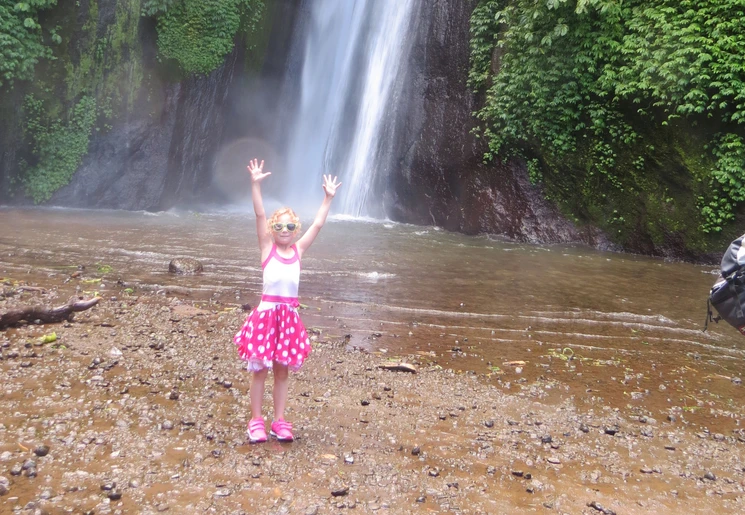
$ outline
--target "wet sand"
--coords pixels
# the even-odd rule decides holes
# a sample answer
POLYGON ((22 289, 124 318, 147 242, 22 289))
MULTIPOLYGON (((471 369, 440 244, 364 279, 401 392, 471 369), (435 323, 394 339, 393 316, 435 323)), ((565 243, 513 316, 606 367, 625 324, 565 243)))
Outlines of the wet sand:
MULTIPOLYGON (((326 305, 302 311, 308 327, 323 319, 327 324, 314 335, 314 351, 303 370, 292 377, 287 417, 294 425, 296 442, 249 445, 246 439, 249 377, 237 358, 231 338, 246 314, 239 307, 224 300, 192 300, 187 292, 131 291, 124 285, 108 284, 102 302, 68 322, 20 327, 0 332, 2 391, 0 407, 0 514, 26 509, 30 513, 298 513, 302 514, 371 513, 696 513, 745 511, 745 432, 740 432, 742 386, 738 377, 712 372, 693 354, 690 367, 648 363, 649 370, 634 371, 620 360, 586 362, 546 348, 530 358, 484 364, 464 341, 444 352, 371 352, 345 338, 345 320, 326 305), (417 373, 382 368, 399 360, 416 366, 417 373), (678 394, 689 392, 690 405, 680 407, 666 387, 678 394), (616 386, 613 392, 587 386, 603 379, 616 386), (56 340, 45 343, 40 338, 54 333, 56 340)), ((0 311, 36 303, 58 305, 99 285, 63 274, 42 277, 4 280, 0 311), (45 291, 22 291, 24 283, 45 291)), ((271 376, 266 395, 266 418, 271 421, 271 376)))

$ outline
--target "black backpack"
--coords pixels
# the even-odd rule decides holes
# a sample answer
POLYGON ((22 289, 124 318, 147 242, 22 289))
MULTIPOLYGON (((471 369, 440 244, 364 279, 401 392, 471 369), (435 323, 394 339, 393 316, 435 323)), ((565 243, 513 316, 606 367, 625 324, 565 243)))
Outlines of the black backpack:
POLYGON ((705 332, 710 321, 717 322, 722 319, 726 321, 745 335, 745 244, 745 234, 732 242, 721 260, 721 276, 711 289, 707 305, 707 316, 704 328, 705 332), (712 307, 716 310, 719 316, 713 318, 712 307))

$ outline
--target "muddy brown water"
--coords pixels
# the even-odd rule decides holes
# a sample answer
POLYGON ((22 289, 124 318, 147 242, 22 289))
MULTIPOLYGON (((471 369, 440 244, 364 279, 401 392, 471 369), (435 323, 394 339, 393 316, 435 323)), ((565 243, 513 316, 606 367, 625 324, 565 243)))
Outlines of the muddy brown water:
MULTIPOLYGON (((708 332, 702 332, 708 291, 715 279, 716 267, 672 262, 625 254, 601 252, 586 247, 520 244, 450 233, 433 228, 385 222, 331 218, 304 260, 300 291, 306 324, 349 339, 349 345, 391 355, 420 353, 449 368, 492 374, 495 381, 512 384, 549 376, 563 384, 555 390, 556 402, 571 396, 589 406, 600 400, 663 418, 671 413, 715 433, 739 428, 745 389, 737 383, 743 372, 745 338, 725 323, 710 324, 708 332)), ((47 209, 1 209, 0 214, 0 274, 14 278, 72 271, 80 266, 99 271, 104 281, 88 285, 103 294, 120 280, 134 289, 187 289, 195 303, 215 301, 257 304, 261 287, 261 271, 252 213, 157 213, 47 209), (168 262, 179 255, 202 260, 206 270, 199 276, 175 276, 168 273, 168 262)))
MULTIPOLYGON (((742 371, 745 339, 729 326, 719 324, 702 333, 707 293, 715 278, 715 268, 597 251, 583 247, 518 244, 481 237, 469 237, 433 229, 378 221, 331 219, 304 260, 300 292, 305 324, 378 356, 420 356, 424 362, 467 374, 473 373, 507 393, 539 401, 545 408, 574 406, 579 413, 618 410, 629 418, 644 416, 688 428, 690 435, 731 434, 742 427, 743 401, 742 371)), ((82 294, 99 293, 106 298, 130 292, 176 292, 193 308, 257 303, 260 295, 261 273, 253 217, 242 213, 142 213, 74 210, 0 209, 0 276, 29 283, 61 283, 80 267, 86 279, 64 283, 82 294), (174 276, 167 272, 170 259, 179 256, 193 257, 205 263, 205 272, 196 276, 174 276)), ((428 429, 443 461, 472 455, 469 441, 460 442, 450 417, 439 419, 428 429)), ((565 478, 586 475, 594 490, 612 498, 623 484, 597 484, 581 463, 573 463, 551 479, 581 500, 586 487, 565 478)), ((184 450, 195 444, 186 436, 157 454, 158 466, 169 470, 192 454, 184 450)), ((628 498, 658 498, 670 484, 653 479, 628 490, 628 498)), ((507 469, 499 483, 512 506, 522 506, 524 491, 507 469)), ((670 451, 660 445, 642 449, 626 466, 662 462, 670 451)), ((29 375, 12 394, 26 396, 49 387, 29 375)), ((169 485, 144 486, 140 495, 149 499, 168 498, 169 485)), ((113 451, 104 444, 80 451, 89 458, 89 473, 97 473, 95 455, 113 451)), ((4 425, 20 428, 27 413, 2 414, 4 425)), ((50 384, 72 384, 65 395, 77 396, 79 385, 69 377, 57 377, 50 384)), ((213 416, 237 427, 236 414, 217 410, 213 416)), ((276 444, 265 449, 267 460, 274 453, 293 453, 276 444)), ((220 479, 215 484, 229 483, 231 470, 215 470, 220 479)), ((132 386, 131 397, 146 396, 149 387, 132 386)), ((673 486, 682 491, 689 486, 686 480, 673 478, 673 486)), ((697 497, 694 511, 706 510, 707 500, 697 497)), ((222 406, 231 406, 232 395, 222 391, 222 406)), ((491 462, 478 453, 475 463, 484 468, 491 462)), ((339 412, 339 420, 351 426, 353 417, 339 412)), ((150 401, 151 412, 169 400, 150 401)), ((677 511, 683 501, 670 501, 670 512, 677 511)), ((239 378, 236 386, 245 391, 247 381, 239 378)), ((112 423, 101 413, 102 429, 112 423)), ((117 368, 106 379, 116 383, 117 368)), ((267 496, 256 493, 255 506, 267 496)), ((703 468, 717 466, 714 461, 700 464, 703 468)), ((242 446, 238 453, 257 453, 242 446)), ((474 473, 462 470, 463 481, 474 473)), ((405 391, 397 398, 406 403, 405 391)), ((175 510, 179 501, 169 500, 175 510)))

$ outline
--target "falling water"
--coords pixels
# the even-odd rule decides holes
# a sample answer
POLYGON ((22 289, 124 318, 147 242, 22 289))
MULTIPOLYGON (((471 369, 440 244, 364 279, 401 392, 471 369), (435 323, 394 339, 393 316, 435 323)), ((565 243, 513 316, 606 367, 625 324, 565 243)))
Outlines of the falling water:
POLYGON ((321 176, 325 173, 337 174, 344 185, 335 204, 337 211, 355 216, 373 216, 382 214, 382 201, 370 197, 377 174, 386 174, 388 163, 383 157, 386 140, 392 134, 384 129, 384 121, 395 105, 392 97, 396 80, 402 76, 407 48, 406 38, 414 6, 418 0, 315 0, 306 2, 308 16, 301 20, 305 27, 295 32, 302 35, 294 44, 293 53, 300 62, 291 64, 291 68, 301 66, 302 72, 296 85, 299 89, 287 123, 286 152, 289 181, 285 181, 282 199, 308 213, 317 205, 317 199, 322 195, 321 176))

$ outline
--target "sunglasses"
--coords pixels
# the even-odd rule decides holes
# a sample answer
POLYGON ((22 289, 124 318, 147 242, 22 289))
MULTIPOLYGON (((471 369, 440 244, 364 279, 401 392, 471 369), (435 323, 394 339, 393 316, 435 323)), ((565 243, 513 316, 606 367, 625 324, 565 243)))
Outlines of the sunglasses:
POLYGON ((282 230, 286 228, 289 232, 294 232, 297 228, 297 224, 295 223, 289 222, 291 223, 274 223, 272 226, 273 230, 277 232, 281 232, 282 230))

